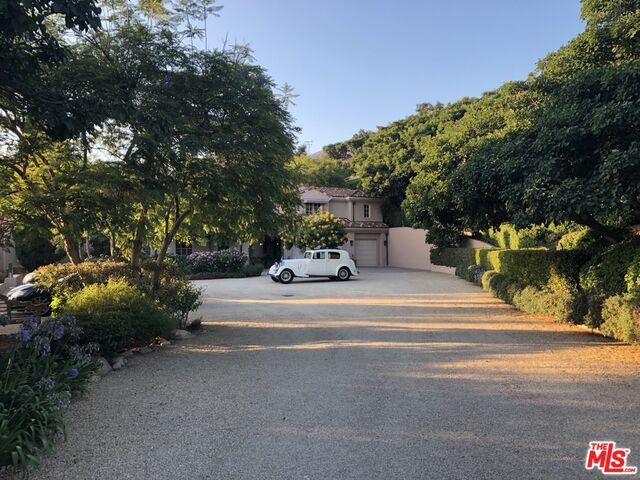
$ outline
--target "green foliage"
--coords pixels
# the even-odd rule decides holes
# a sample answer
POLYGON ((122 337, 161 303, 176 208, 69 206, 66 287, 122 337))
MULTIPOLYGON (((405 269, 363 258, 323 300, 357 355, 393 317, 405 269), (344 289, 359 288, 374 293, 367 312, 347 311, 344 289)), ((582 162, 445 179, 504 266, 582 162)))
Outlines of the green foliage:
POLYGON ((64 257, 64 252, 59 250, 53 243, 53 239, 49 231, 44 231, 24 229, 16 229, 13 233, 13 239, 17 258, 21 265, 28 271, 33 271, 39 267, 59 261, 64 257))
POLYGON ((341 248, 347 240, 344 223, 341 219, 328 212, 321 211, 316 214, 302 217, 296 226, 293 237, 290 241, 292 244, 302 248, 341 248))
POLYGON ((481 281, 484 289, 489 291, 499 298, 521 310, 530 313, 555 317, 559 322, 581 323, 584 313, 584 302, 576 289, 566 285, 562 288, 554 288, 550 285, 542 287, 526 284, 506 274, 490 270, 484 273, 481 281))
POLYGON ((248 259, 247 255, 236 249, 227 249, 211 252, 194 252, 186 258, 191 273, 216 272, 241 272, 248 259))
POLYGON ((444 247, 440 248, 432 249, 430 256, 431 263, 438 265, 452 267, 456 267, 460 265, 470 265, 476 263, 476 253, 477 249, 471 248, 463 248, 444 247))
POLYGON ((598 327, 602 321, 601 311, 604 300, 608 297, 622 294, 627 291, 626 275, 635 269, 635 259, 640 253, 640 241, 630 240, 612 246, 594 256, 580 271, 580 286, 588 297, 589 309, 586 319, 587 324, 598 327))
POLYGON ((483 267, 479 265, 462 263, 457 266, 455 270, 455 275, 468 281, 480 285, 483 276, 485 271, 483 267))
POLYGON ((40 324, 33 320, 28 320, 22 325, 18 337, 21 343, 10 351, 0 353, 0 467, 10 467, 16 472, 39 464, 39 454, 50 449, 55 435, 64 431, 63 412, 68 405, 72 394, 85 391, 96 368, 90 354, 91 348, 77 345, 79 332, 73 319, 64 318, 59 320, 48 320, 40 324))
POLYGON ((577 250, 585 252, 592 255, 606 248, 609 244, 601 237, 596 234, 588 227, 581 227, 571 231, 562 236, 556 247, 559 250, 577 250))
POLYGON ((627 272, 625 276, 625 282, 627 287, 627 291, 633 293, 640 293, 640 253, 634 257, 632 261, 627 268, 627 272))
POLYGON ((168 312, 138 289, 123 279, 111 279, 104 285, 94 284, 88 286, 69 298, 62 310, 62 314, 75 316, 83 329, 82 342, 99 344, 101 352, 108 356, 116 354, 121 349, 150 342, 157 337, 167 338, 178 325, 168 312))
POLYGON ((488 240, 502 249, 512 249, 537 248, 542 247, 550 249, 555 249, 557 244, 561 237, 569 231, 569 226, 565 225, 533 225, 529 227, 518 229, 509 224, 503 224, 497 229, 489 229, 488 235, 488 240))
POLYGON ((243 272, 247 276, 251 277, 252 276, 260 276, 264 270, 265 268, 263 264, 261 263, 255 263, 253 264, 249 264, 244 266, 243 268, 243 272))
POLYGON ((111 279, 126 279, 131 285, 141 285, 142 279, 140 272, 135 271, 128 263, 108 260, 102 261, 86 261, 73 266, 71 263, 46 265, 36 270, 36 283, 49 289, 56 301, 56 305, 63 304, 68 297, 78 292, 88 285, 104 285, 111 279))
POLYGON ((640 297, 637 293, 633 294, 628 294, 612 296, 605 300, 602 309, 602 317, 603 321, 599 328, 603 333, 616 339, 630 343, 640 343, 640 297))
POLYGON ((304 155, 298 155, 293 158, 289 166, 295 173, 297 179, 300 184, 316 186, 333 187, 358 188, 358 182, 352 178, 354 173, 347 162, 338 160, 323 156, 317 159, 304 155))
POLYGON ((190 274, 189 277, 190 280, 204 280, 215 279, 238 278, 244 278, 248 276, 245 272, 202 272, 198 273, 190 274))

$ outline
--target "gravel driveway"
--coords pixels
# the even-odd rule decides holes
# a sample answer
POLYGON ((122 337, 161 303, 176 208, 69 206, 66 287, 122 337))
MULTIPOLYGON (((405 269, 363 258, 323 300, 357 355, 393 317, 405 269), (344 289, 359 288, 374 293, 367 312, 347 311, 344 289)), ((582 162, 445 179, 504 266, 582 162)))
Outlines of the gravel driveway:
POLYGON ((609 439, 631 449, 630 465, 640 465, 640 427, 638 423, 640 396, 640 349, 609 341, 580 329, 521 314, 468 283, 444 274, 386 269, 365 269, 362 276, 345 283, 322 280, 295 281, 289 285, 274 284, 268 277, 202 281, 207 296, 199 313, 207 323, 204 332, 192 340, 133 360, 127 368, 103 379, 86 399, 75 402, 68 414, 67 442, 60 442, 34 478, 41 479, 468 479, 559 479, 604 478, 583 468, 588 441, 609 439))

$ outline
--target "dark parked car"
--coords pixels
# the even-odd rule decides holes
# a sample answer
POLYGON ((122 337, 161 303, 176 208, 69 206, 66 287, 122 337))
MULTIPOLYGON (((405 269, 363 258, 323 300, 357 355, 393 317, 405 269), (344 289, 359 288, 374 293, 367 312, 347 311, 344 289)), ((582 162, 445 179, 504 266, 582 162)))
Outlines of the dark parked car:
POLYGON ((26 283, 9 290, 6 296, 8 301, 11 305, 12 310, 18 312, 28 312, 38 316, 48 316, 51 312, 50 306, 52 298, 50 293, 46 288, 30 283, 26 283))

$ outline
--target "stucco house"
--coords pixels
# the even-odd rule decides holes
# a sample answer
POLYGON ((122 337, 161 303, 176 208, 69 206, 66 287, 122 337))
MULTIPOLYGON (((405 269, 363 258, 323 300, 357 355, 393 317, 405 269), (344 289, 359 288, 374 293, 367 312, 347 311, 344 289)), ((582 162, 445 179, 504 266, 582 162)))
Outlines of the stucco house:
MULTIPOLYGON (((388 262, 387 248, 389 227, 383 222, 381 207, 384 199, 367 196, 363 191, 356 189, 312 186, 304 185, 299 188, 302 204, 300 213, 309 215, 321 210, 329 212, 345 221, 345 228, 347 235, 347 241, 342 248, 348 251, 359 267, 375 267, 386 266, 388 262)), ((284 258, 294 258, 302 253, 296 248, 283 251, 284 258)))
MULTIPOLYGON (((388 262, 388 226, 383 222, 381 207, 383 200, 365 195, 361 190, 344 188, 308 186, 304 185, 299 187, 301 202, 299 213, 310 215, 321 209, 345 220, 348 241, 342 248, 348 251, 358 266, 386 266, 388 262)), ((179 242, 172 242, 167 253, 175 255, 187 255, 199 251, 213 251, 231 246, 238 248, 254 258, 263 258, 268 262, 280 258, 294 258, 303 254, 298 248, 283 249, 278 239, 266 238, 262 242, 252 245, 245 243, 241 245, 203 245, 179 242)))

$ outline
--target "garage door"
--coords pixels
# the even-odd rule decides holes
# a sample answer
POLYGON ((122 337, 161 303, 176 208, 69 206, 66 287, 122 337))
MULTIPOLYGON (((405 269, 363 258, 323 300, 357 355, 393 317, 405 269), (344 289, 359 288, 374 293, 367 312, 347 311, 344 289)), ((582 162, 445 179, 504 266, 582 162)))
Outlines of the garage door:
POLYGON ((378 244, 377 240, 356 240, 356 253, 357 265, 360 267, 378 267, 378 244))

